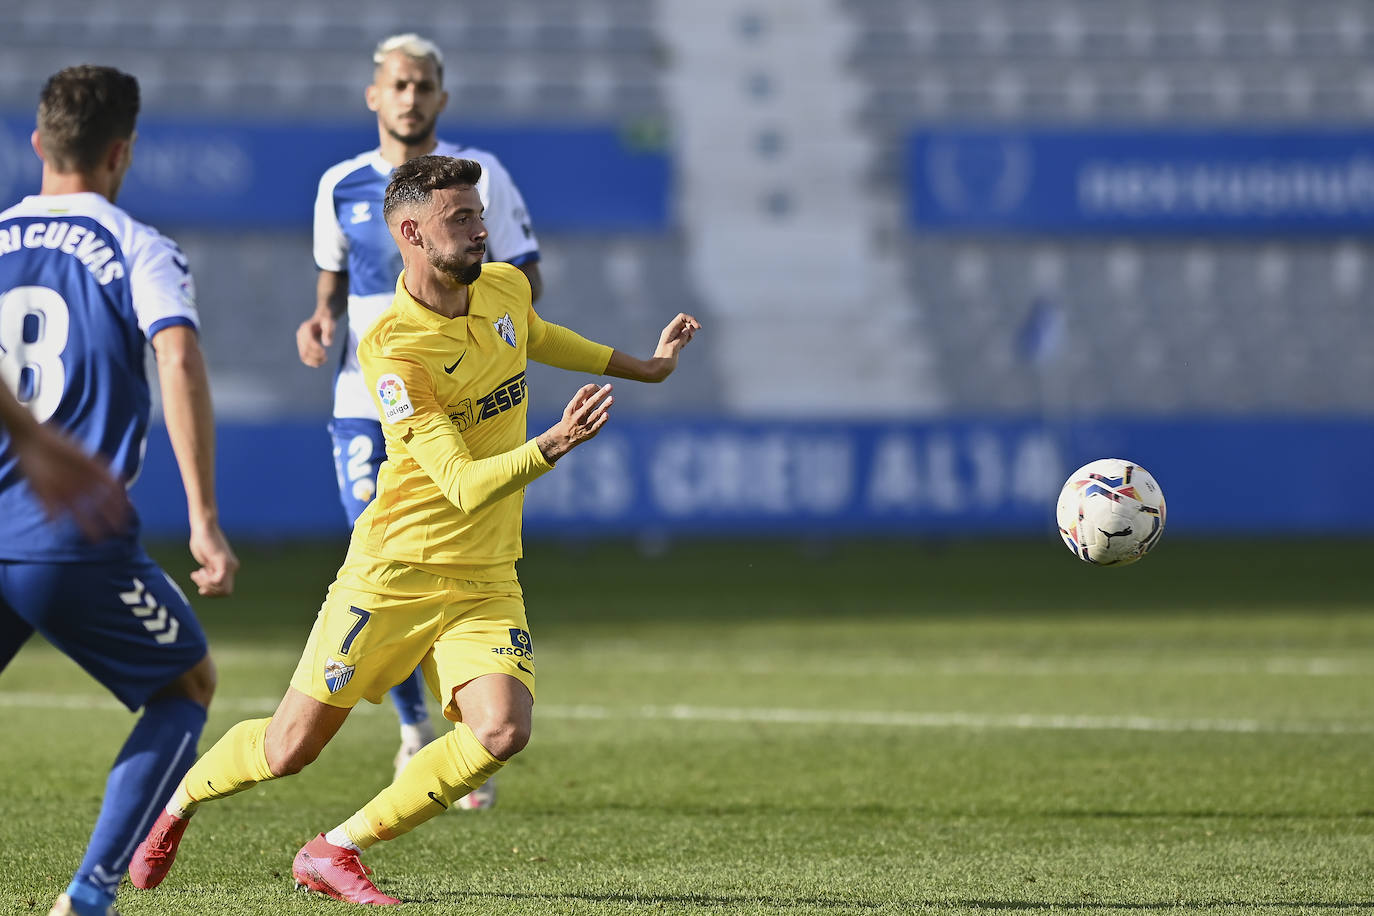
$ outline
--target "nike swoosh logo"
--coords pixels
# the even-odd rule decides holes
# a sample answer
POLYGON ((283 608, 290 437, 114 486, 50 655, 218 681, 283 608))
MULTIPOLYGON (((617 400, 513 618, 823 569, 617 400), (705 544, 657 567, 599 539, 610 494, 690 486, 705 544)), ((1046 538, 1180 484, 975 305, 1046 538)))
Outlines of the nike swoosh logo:
POLYGON ((529 669, 521 662, 517 662, 517 667, 520 669, 533 676, 534 672, 529 669))
POLYGON ((466 354, 465 350, 464 353, 450 366, 445 366, 444 371, 448 374, 452 374, 456 369, 466 354))
POLYGON ((431 791, 427 793, 428 797, 442 808, 447 810, 448 806, 437 796, 431 791))

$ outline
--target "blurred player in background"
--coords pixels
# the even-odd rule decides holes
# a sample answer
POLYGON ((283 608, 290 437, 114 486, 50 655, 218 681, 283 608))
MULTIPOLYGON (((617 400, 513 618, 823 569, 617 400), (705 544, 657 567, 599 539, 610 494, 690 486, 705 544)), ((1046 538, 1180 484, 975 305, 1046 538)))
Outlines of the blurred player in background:
POLYGON ((301 770, 314 760, 362 698, 378 703, 389 688, 419 665, 456 727, 418 751, 393 782, 348 820, 304 845, 292 866, 298 884, 353 903, 399 904, 374 886, 358 858, 362 850, 410 831, 483 784, 529 741, 535 683, 534 655, 515 563, 521 555, 523 488, 573 448, 597 434, 609 417, 610 386, 585 385, 571 398, 558 424, 527 441, 526 357, 569 370, 660 382, 676 369, 679 353, 700 326, 693 317, 679 314, 663 331, 653 358, 640 360, 544 321, 532 310, 530 285, 520 271, 504 263, 483 264, 486 238, 478 185, 482 168, 473 161, 428 155, 398 167, 386 190, 385 219, 405 259, 392 306, 364 337, 357 352, 364 377, 384 422, 387 452, 377 497, 356 522, 347 558, 323 605, 285 697, 272 718, 239 722, 186 775, 129 867, 136 887, 155 887, 171 867, 181 835, 198 805, 301 770))
MULTIPOLYGON (((498 159, 488 152, 439 140, 435 134, 437 119, 449 99, 443 88, 443 58, 437 45, 413 33, 383 39, 374 51, 374 82, 366 89, 366 105, 377 114, 380 147, 329 168, 321 178, 315 207, 314 254, 319 271, 315 312, 296 331, 300 359, 310 367, 323 365, 339 319, 347 311, 347 333, 336 378, 333 420, 330 426, 341 502, 352 524, 375 495, 378 471, 386 452, 379 417, 359 368, 355 350, 360 339, 391 301, 403 261, 381 215, 385 189, 393 168, 415 157, 432 153, 476 160, 484 169, 478 191, 485 207, 488 232, 487 259, 515 264, 527 276, 535 302, 541 294, 540 253, 521 194, 498 159)), ((395 759, 396 772, 436 735, 426 707, 419 671, 391 693, 401 721, 401 744, 395 759)), ((495 784, 491 783, 462 802, 464 808, 486 808, 495 803, 495 784)))
MULTIPOLYGON (((151 404, 144 360, 148 341, 156 354, 165 418, 187 496, 193 557, 202 567, 190 574, 202 595, 229 595, 238 563, 220 528, 214 490, 214 426, 207 377, 197 339, 198 321, 192 280, 178 246, 112 204, 131 161, 140 96, 136 79, 111 68, 85 66, 66 69, 50 78, 41 93, 34 147, 43 162, 41 191, 0 214, 0 376, 38 421, 62 428, 87 454, 99 456, 120 481, 133 481, 140 469, 151 404)), ((86 856, 52 914, 112 914, 116 890, 134 847, 193 758, 216 682, 203 632, 182 592, 138 544, 138 522, 132 511, 113 518, 97 513, 106 536, 93 541, 81 528, 82 512, 50 519, 45 485, 18 473, 25 465, 24 423, 8 423, 0 439, 0 670, 35 630, 88 671, 140 718, 113 764, 86 856)), ((100 476, 89 493, 97 506, 109 499, 100 476)))

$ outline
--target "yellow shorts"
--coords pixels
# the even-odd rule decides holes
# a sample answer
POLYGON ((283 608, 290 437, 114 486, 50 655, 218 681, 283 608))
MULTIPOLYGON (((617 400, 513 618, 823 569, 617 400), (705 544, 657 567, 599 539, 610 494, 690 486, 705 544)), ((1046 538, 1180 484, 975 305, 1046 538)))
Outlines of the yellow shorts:
POLYGON ((474 678, 491 673, 509 674, 535 693, 535 666, 520 584, 515 580, 480 582, 448 578, 389 561, 351 555, 326 596, 290 685, 324 704, 352 708, 361 698, 378 704, 387 691, 422 666, 429 689, 444 705, 444 715, 452 721, 461 721, 453 695, 455 690, 474 678))

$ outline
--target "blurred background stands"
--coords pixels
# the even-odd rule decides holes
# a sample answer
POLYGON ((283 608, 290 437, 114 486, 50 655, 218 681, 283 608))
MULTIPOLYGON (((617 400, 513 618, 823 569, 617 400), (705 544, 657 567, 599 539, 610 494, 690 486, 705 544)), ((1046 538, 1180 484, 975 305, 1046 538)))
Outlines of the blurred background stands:
MULTIPOLYGON (((1374 113, 1374 10, 1358 0, 840 0, 795 5, 719 3, 737 59, 759 68, 736 88, 699 89, 701 73, 687 67, 667 0, 522 0, 477 6, 422 1, 399 10, 357 0, 325 2, 54 1, 0 9, 0 106, 29 111, 43 78, 59 67, 88 60, 114 64, 141 77, 148 113, 299 120, 304 139, 315 119, 370 121, 360 95, 370 76, 368 52, 380 36, 413 28, 431 36, 450 54, 445 84, 453 96, 440 134, 461 141, 463 123, 659 123, 667 126, 681 193, 696 187, 690 97, 710 92, 719 136, 754 129, 722 179, 732 209, 717 216, 762 245, 776 228, 780 255, 805 258, 792 241, 809 218, 803 199, 755 179, 823 158, 859 175, 859 204, 844 229, 895 273, 845 319, 872 328, 863 348, 827 348, 828 376, 886 393, 876 409, 889 412, 1103 411, 1125 404, 1148 411, 1367 411, 1374 407, 1374 349, 1354 343, 1374 339, 1369 240, 1260 241, 1211 239, 952 237, 912 233, 901 206, 904 146, 913 126, 955 123, 1238 126, 1365 123, 1374 113), (788 58, 839 42, 841 55, 804 59, 813 87, 839 86, 832 121, 847 125, 848 143, 801 120, 768 126, 768 112, 786 113, 788 58), (1038 362, 1017 351, 1016 341, 1037 306, 1063 319, 1058 348, 1038 362), (906 352, 920 353, 901 372, 874 373, 906 352), (825 30, 803 16, 812 6, 832 16, 825 30)), ((761 403, 793 396, 822 414, 842 413, 852 397, 827 390, 790 362, 808 345, 782 318, 823 319, 834 307, 825 294, 790 291, 770 306, 766 286, 779 282, 766 257, 756 263, 764 293, 740 281, 741 302, 721 302, 709 276, 715 253, 689 221, 670 233, 603 238, 541 233, 549 283, 542 311, 595 337, 642 349, 668 313, 689 309, 720 320, 721 342, 687 382, 627 400, 627 408, 745 409, 721 392, 759 390, 761 403), (772 390, 748 377, 741 354, 753 355, 772 390)), ((187 248, 200 282, 210 356, 227 413, 323 413, 331 398, 327 380, 296 363, 292 332, 314 301, 308 224, 295 232, 245 234, 165 227, 187 248)))
MULTIPOLYGON (((952 401, 971 410, 1025 409, 1043 401, 1052 412, 1367 411, 1374 407, 1374 358, 1360 342, 1374 339, 1369 263, 1374 253, 1367 238, 1304 241, 1148 240, 1125 238, 961 240, 914 235, 895 225, 891 234, 925 307, 952 401), (1066 329, 1058 351, 1041 365, 1018 357, 1014 342, 1037 299, 1061 309, 1066 329)), ((1360 125, 1374 116, 1374 9, 1356 0, 1006 0, 842 0, 859 29, 849 63, 868 89, 858 124, 878 149, 869 178, 877 187, 901 186, 904 144, 913 125, 928 123, 1019 123, 1099 127, 1115 124, 1216 127, 1310 124, 1360 125)))

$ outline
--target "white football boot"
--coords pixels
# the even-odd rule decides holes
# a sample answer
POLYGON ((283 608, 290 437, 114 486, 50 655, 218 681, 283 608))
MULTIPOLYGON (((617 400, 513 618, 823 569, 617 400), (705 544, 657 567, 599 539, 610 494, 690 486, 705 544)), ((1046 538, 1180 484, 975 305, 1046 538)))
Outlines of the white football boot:
POLYGON ((401 772, 408 763, 422 748, 435 739, 436 735, 433 724, 429 718, 412 725, 401 724, 400 728, 401 743, 393 761, 394 767, 393 781, 400 776, 401 772))
POLYGON ((494 777, 488 779, 485 783, 461 798, 455 803, 454 808, 465 810, 487 810, 493 808, 496 802, 496 781, 494 777))
MULTIPOLYGON (((73 907, 71 899, 66 893, 62 893, 54 903, 50 911, 49 916, 72 916, 76 912, 73 907)), ((105 911, 105 916, 119 916, 112 904, 105 911)))
MULTIPOLYGON (((393 780, 397 779, 406 765, 427 743, 435 737, 430 724, 427 720, 419 726, 408 726, 402 728, 402 743, 394 758, 394 773, 393 780)), ((494 778, 490 778, 481 786, 459 799, 452 807, 458 810, 489 810, 496 804, 496 786, 494 778)))

